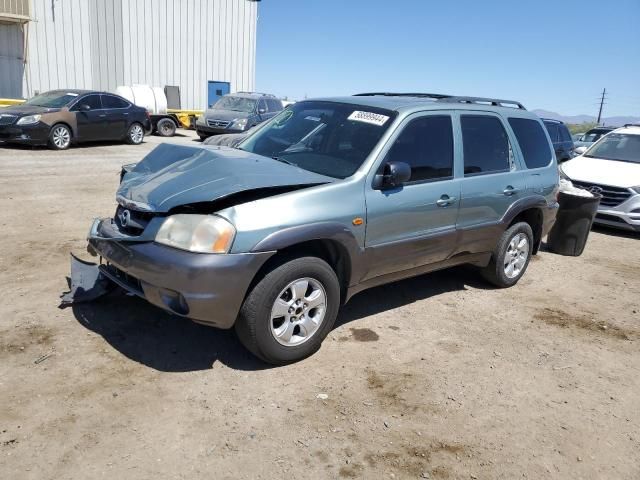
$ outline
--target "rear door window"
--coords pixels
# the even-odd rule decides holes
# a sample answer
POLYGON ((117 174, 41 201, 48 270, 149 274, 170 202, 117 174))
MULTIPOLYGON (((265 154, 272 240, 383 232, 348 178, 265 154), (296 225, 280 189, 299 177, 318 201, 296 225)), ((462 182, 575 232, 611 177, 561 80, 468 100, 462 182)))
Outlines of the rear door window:
POLYGON ((566 125, 560 125, 559 127, 560 137, 562 142, 572 142, 572 139, 570 134, 566 125))
POLYGON ((107 109, 108 108, 125 108, 129 106, 128 102, 121 98, 115 96, 109 95, 102 95, 103 108, 107 109))
POLYGON ((517 118, 508 118, 509 123, 515 134, 518 143, 522 152, 526 166, 531 169, 547 166, 551 162, 552 154, 549 144, 542 127, 539 122, 531 119, 517 118))
POLYGON ((426 116, 415 119, 405 126, 386 156, 386 162, 403 162, 409 164, 411 168, 411 177, 409 182, 414 182, 452 178, 453 174, 453 160, 454 159, 452 121, 449 115, 439 115, 437 116, 426 116))
POLYGON ((511 169, 511 157, 508 136, 500 120, 496 117, 486 115, 461 115, 461 126, 463 139, 464 171, 465 176, 506 171, 511 169))

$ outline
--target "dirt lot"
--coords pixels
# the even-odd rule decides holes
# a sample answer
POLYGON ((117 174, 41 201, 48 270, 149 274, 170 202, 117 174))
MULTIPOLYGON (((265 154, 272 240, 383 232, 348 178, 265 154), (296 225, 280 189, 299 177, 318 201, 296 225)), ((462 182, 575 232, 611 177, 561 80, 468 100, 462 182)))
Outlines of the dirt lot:
MULTIPOLYGON (((337 325, 316 356, 289 367, 269 368, 247 355, 231 332, 210 329, 167 314, 133 297, 114 297, 68 309, 58 310, 59 295, 65 291, 71 250, 87 258, 84 239, 92 217, 112 214, 120 164, 136 161, 161 140, 153 137, 140 147, 110 144, 77 148, 64 152, 0 147, 0 292, 0 479, 187 478, 414 478, 453 479, 576 478, 639 479, 640 475, 640 237, 608 230, 595 231, 583 257, 567 258, 541 252, 521 282, 510 290, 492 290, 471 270, 462 268, 430 275, 365 292, 355 297, 339 316, 337 325)), ((172 140, 192 144, 193 136, 172 140)))

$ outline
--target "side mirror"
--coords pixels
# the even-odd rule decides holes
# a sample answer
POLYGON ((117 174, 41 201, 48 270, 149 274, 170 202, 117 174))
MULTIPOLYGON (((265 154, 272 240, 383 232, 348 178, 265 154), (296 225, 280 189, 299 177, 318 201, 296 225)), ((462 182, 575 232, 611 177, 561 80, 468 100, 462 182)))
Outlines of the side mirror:
POLYGON ((264 108, 259 108, 258 111, 259 114, 263 114, 266 113, 266 109, 264 108))
POLYGON ((79 106, 79 110, 82 111, 90 111, 91 109, 92 108, 88 105, 86 104, 82 104, 79 106))
POLYGON ((587 148, 586 146, 579 146, 581 147, 577 147, 574 149, 574 153, 577 155, 581 155, 586 152, 587 148))
POLYGON ((411 179, 411 168, 407 163, 401 162, 390 162, 384 165, 382 174, 377 174, 374 179, 373 188, 379 190, 394 188, 399 187, 411 179))

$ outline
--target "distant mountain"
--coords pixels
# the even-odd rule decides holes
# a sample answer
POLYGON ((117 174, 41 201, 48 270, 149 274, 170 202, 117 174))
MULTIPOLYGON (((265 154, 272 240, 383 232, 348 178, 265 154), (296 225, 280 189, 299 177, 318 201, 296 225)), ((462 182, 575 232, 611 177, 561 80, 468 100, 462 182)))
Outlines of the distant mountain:
MULTIPOLYGON (((540 109, 537 109, 532 112, 542 118, 548 118, 562 121, 566 123, 574 124, 589 123, 595 123, 596 119, 596 116, 585 115, 565 116, 557 113, 540 109)), ((640 117, 626 116, 614 116, 612 117, 604 117, 602 120, 605 126, 621 126, 630 123, 640 123, 640 117)))

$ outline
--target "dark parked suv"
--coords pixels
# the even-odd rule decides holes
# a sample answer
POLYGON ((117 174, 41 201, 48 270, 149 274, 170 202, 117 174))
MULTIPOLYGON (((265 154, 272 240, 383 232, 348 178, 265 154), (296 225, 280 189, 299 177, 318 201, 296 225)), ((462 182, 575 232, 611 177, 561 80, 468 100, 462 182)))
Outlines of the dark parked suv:
POLYGON ((241 133, 271 118, 284 109, 282 103, 275 95, 249 92, 240 92, 232 94, 228 94, 222 97, 203 114, 196 122, 196 129, 199 136, 203 140, 212 135, 218 134, 241 133))
POLYGON ((95 220, 89 232, 89 251, 102 257, 100 272, 123 288, 172 313, 218 328, 235 328, 241 341, 251 352, 270 363, 289 363, 314 353, 332 328, 340 306, 364 289, 460 264, 475 264, 489 282, 498 287, 510 287, 518 282, 554 220, 557 211, 558 169, 548 136, 540 119, 517 102, 431 94, 376 93, 303 101, 290 106, 235 147, 160 145, 138 164, 125 169, 116 198, 118 205, 113 218, 95 220))
POLYGON ((72 143, 109 140, 122 140, 132 144, 139 144, 143 142, 145 132, 150 130, 151 125, 148 112, 143 108, 136 106, 120 96, 104 92, 68 89, 51 91, 36 96, 21 105, 0 109, 0 141, 34 145, 48 145, 54 149, 60 150, 68 148, 72 143))
POLYGON ((561 163, 570 159, 573 158, 575 146, 570 133, 566 125, 561 121, 550 119, 543 119, 544 124, 548 132, 550 138, 552 142, 558 163, 561 163))

